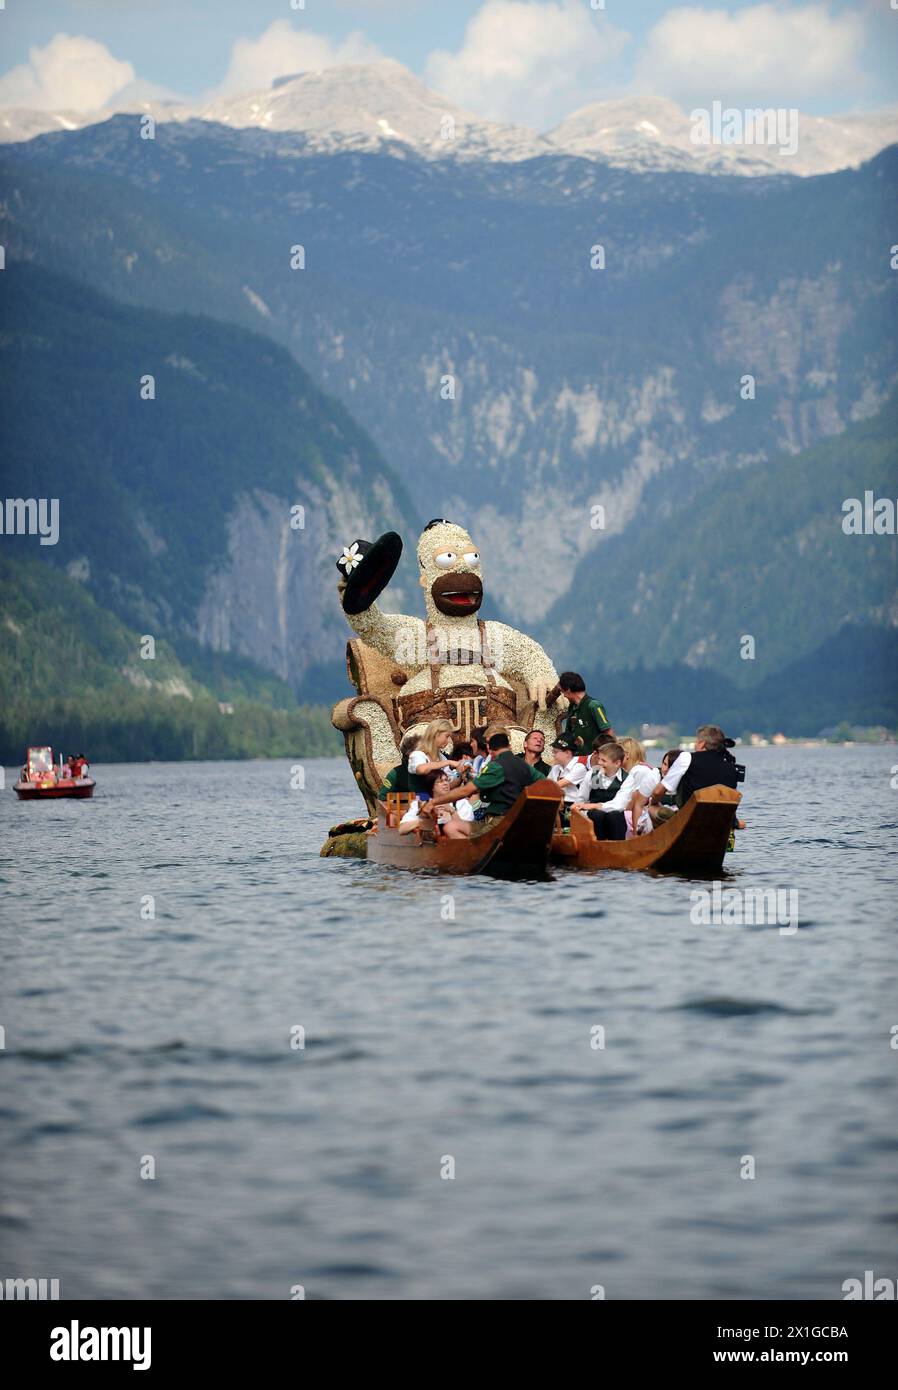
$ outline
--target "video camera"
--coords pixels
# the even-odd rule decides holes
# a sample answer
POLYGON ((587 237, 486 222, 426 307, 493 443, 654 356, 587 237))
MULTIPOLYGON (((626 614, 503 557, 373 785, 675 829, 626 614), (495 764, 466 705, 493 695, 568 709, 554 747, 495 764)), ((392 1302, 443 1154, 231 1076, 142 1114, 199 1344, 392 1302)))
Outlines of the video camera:
POLYGON ((736 763, 735 758, 729 750, 736 746, 735 740, 726 737, 724 751, 722 755, 735 765, 737 783, 743 783, 745 779, 746 771, 745 765, 736 763))

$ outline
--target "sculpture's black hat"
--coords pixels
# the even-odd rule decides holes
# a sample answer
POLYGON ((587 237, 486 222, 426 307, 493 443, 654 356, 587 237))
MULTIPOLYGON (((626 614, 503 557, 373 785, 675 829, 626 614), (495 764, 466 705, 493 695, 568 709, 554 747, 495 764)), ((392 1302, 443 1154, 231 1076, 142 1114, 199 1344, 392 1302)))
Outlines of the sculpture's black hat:
POLYGON ((356 615, 366 610, 379 596, 391 579, 398 565, 402 550, 402 540, 396 532, 387 532, 374 542, 358 539, 345 549, 336 562, 338 568, 348 581, 342 596, 343 609, 347 614, 356 615))

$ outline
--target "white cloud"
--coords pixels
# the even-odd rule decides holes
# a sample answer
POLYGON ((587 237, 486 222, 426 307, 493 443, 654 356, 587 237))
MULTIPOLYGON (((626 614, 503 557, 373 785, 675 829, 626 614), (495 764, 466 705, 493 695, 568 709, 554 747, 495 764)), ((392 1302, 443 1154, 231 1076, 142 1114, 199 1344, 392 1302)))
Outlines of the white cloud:
POLYGON ((383 56, 380 50, 359 31, 352 32, 342 42, 334 42, 325 36, 295 29, 287 19, 281 19, 273 22, 257 39, 241 38, 234 43, 230 64, 224 79, 213 95, 229 95, 269 87, 276 78, 300 72, 325 68, 340 64, 373 62, 383 56))
POLYGON ((89 111, 98 109, 136 77, 131 62, 116 59, 103 44, 89 38, 58 33, 44 48, 31 48, 28 61, 0 76, 0 106, 18 106, 42 110, 65 109, 89 111))
POLYGON ((418 10, 421 6, 421 0, 335 0, 337 9, 358 11, 360 9, 379 12, 418 10))
POLYGON ((706 104, 715 98, 736 104, 766 102, 792 106, 810 97, 831 95, 840 98, 861 89, 864 81, 860 60, 866 37, 865 21, 860 13, 848 11, 833 16, 824 4, 792 8, 766 3, 733 12, 688 7, 668 11, 649 33, 637 67, 636 84, 640 90, 666 94, 688 104, 706 104))
POLYGON ((560 0, 556 3, 528 3, 524 0, 488 0, 467 26, 461 49, 456 53, 436 51, 428 57, 424 81, 443 94, 482 115, 539 128, 555 124, 577 106, 604 96, 603 71, 617 59, 630 36, 610 25, 601 13, 593 10, 582 0, 560 0))

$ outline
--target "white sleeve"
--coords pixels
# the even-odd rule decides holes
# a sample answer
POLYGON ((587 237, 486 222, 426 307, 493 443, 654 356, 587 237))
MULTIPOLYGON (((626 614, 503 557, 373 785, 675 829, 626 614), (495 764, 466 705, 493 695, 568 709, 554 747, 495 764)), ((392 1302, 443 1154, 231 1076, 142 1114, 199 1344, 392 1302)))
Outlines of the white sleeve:
POLYGON ((622 811, 628 808, 636 785, 634 774, 632 770, 627 776, 613 799, 604 803, 602 809, 606 811, 622 811))
POLYGON ((417 799, 412 801, 408 810, 402 815, 400 823, 406 823, 418 819, 419 807, 419 803, 417 799))
POLYGON ((468 821, 474 821, 474 812, 469 800, 466 798, 461 798, 455 804, 456 809, 461 819, 468 821))
POLYGON ((420 750, 416 750, 410 754, 408 761, 408 768, 411 773, 416 773, 417 768, 429 761, 427 754, 420 750))
POLYGON ((667 792, 671 794, 675 793, 683 776, 691 764, 691 753, 682 751, 661 781, 667 792))
POLYGON ((636 790, 645 796, 650 796, 657 786, 660 780, 660 774, 658 769, 646 766, 640 766, 634 769, 636 790))
POLYGON ((584 779, 588 777, 589 773, 589 769, 581 762, 572 760, 564 771, 564 775, 578 787, 583 783, 584 779))

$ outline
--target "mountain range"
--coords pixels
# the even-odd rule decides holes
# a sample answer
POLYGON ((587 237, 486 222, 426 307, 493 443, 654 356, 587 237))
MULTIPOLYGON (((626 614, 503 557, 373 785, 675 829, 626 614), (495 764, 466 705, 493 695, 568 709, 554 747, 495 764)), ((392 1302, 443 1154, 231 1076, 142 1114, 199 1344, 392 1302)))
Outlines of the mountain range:
MULTIPOLYGON (((6 145, 0 158, 8 400, 18 418, 8 452, 16 495, 67 494, 78 515, 110 517, 101 537, 69 532, 49 558, 140 631, 158 626, 187 652, 239 655, 309 699, 340 693, 344 626, 333 593, 333 559, 344 542, 398 528, 408 543, 429 516, 456 516, 470 526, 484 557, 488 609, 538 635, 558 662, 611 678, 657 667, 701 718, 701 687, 757 691, 758 710, 775 708, 776 681, 793 668, 818 674, 832 667, 840 631, 874 663, 878 631, 886 670, 895 622, 895 536, 844 537, 840 503, 872 486, 895 498, 896 276, 890 265, 898 149, 890 147, 859 167, 807 178, 749 177, 692 168, 616 167, 603 152, 570 153, 600 115, 569 118, 563 142, 480 125, 459 140, 464 112, 455 115, 455 158, 440 158, 433 119, 454 113, 392 64, 285 79, 262 105, 240 98, 160 123, 149 141, 132 113, 6 145), (286 534, 294 503, 311 519, 304 535, 286 534), (156 400, 140 400, 138 382, 156 376, 156 400), (744 634, 757 640, 752 661, 739 656, 744 634)), ((415 603, 408 567, 384 595, 388 607, 415 603)), ((662 102, 652 108, 659 131, 674 118, 662 102)))
POLYGON ((589 158, 618 168, 760 175, 776 173, 805 176, 858 166, 898 139, 898 109, 824 117, 800 113, 798 149, 786 157, 771 145, 704 145, 693 142, 691 117, 668 97, 630 96, 596 101, 576 110, 556 127, 542 134, 528 128, 483 119, 434 92, 397 61, 385 59, 367 64, 343 65, 277 78, 270 88, 189 103, 140 97, 131 89, 97 112, 41 111, 18 108, 0 109, 0 142, 18 142, 53 131, 82 129, 122 112, 150 114, 158 122, 206 121, 231 127, 302 136, 304 153, 317 154, 356 151, 418 157, 504 162, 526 160, 549 154, 569 154, 589 158))

